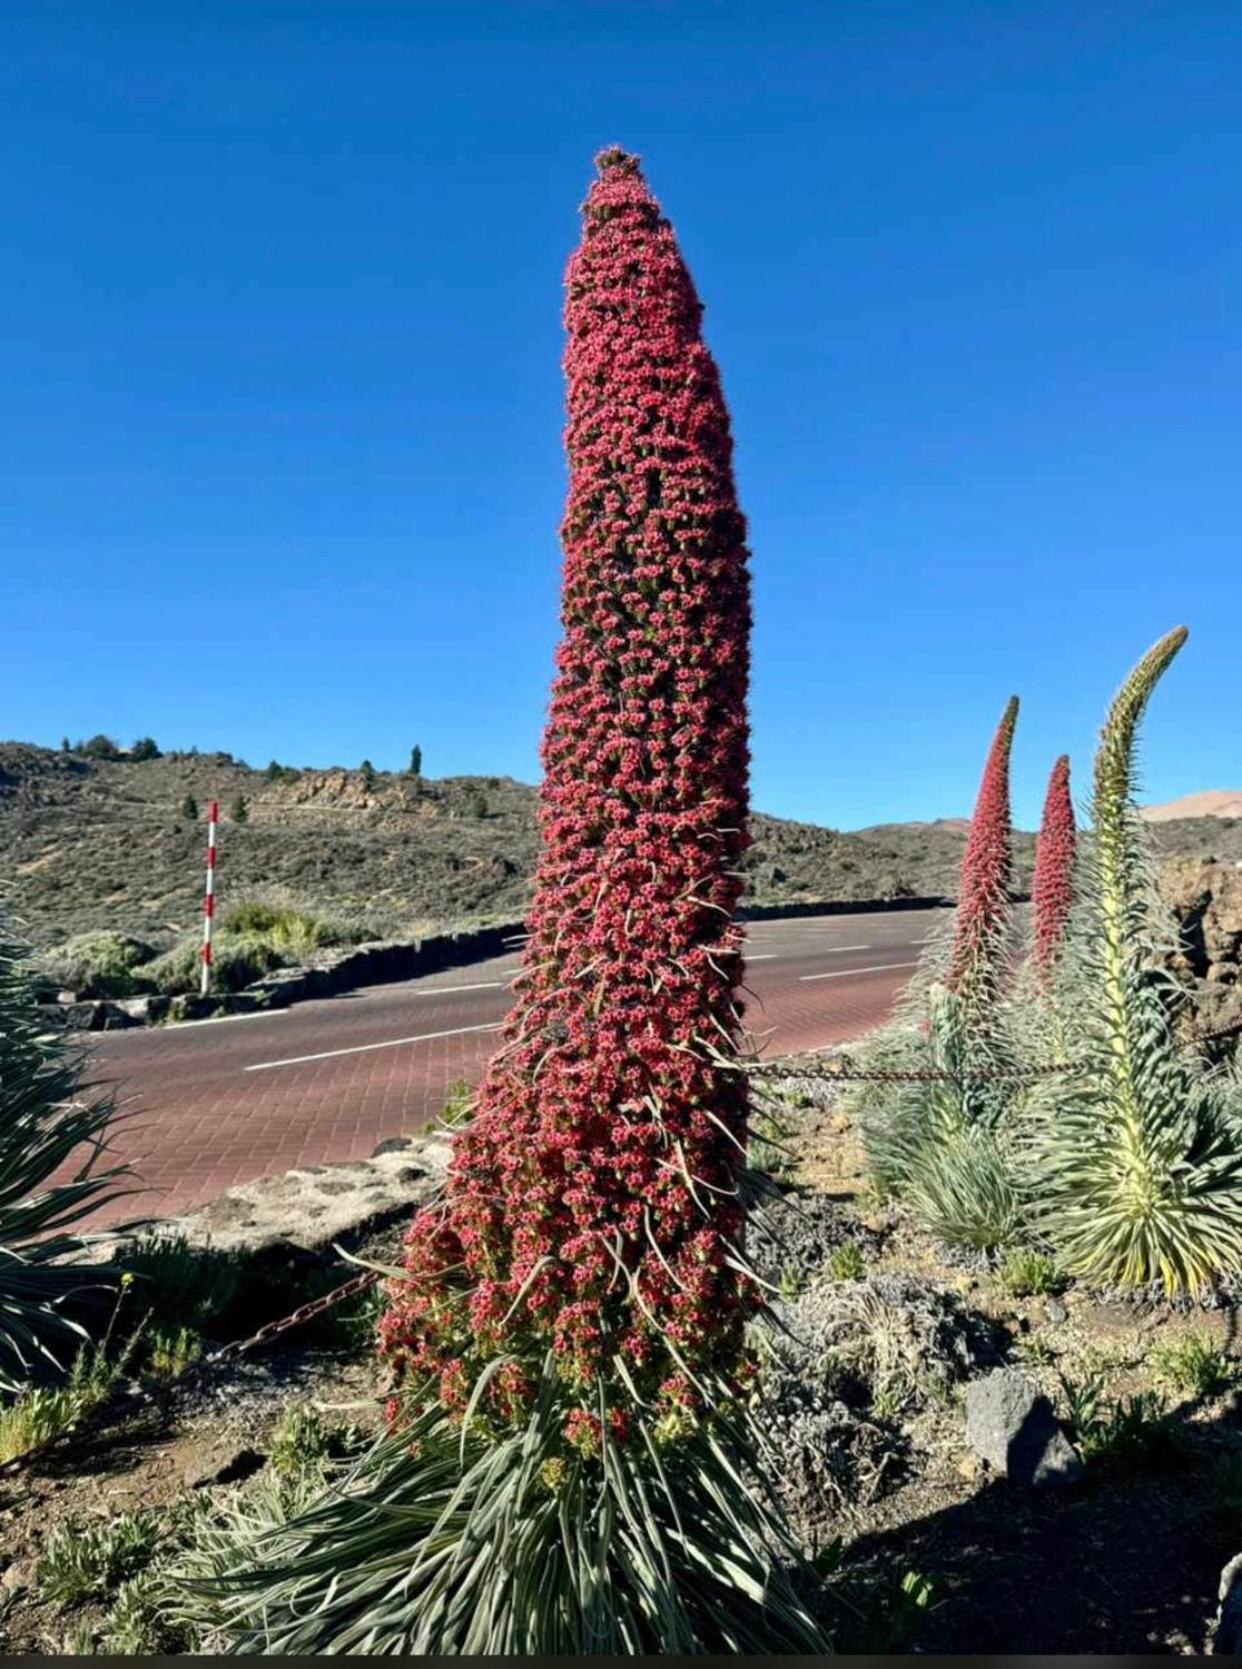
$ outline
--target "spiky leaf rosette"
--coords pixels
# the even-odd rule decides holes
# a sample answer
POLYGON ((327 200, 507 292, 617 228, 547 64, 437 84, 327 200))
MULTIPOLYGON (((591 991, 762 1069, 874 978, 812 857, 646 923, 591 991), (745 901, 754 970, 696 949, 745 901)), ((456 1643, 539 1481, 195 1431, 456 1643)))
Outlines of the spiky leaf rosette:
POLYGON ((76 1226, 118 1191, 125 1168, 100 1162, 113 1107, 107 1098, 83 1092, 79 1065, 39 1011, 23 947, 10 937, 0 921, 0 1393, 14 1393, 38 1379, 65 1370, 88 1337, 73 1308, 106 1278, 106 1272, 64 1263, 91 1242, 76 1226))
POLYGON ((1067 754, 1057 759, 1050 776, 1037 840, 1032 895, 1034 922, 1033 958, 1038 969, 1047 971, 1059 953, 1072 907, 1077 834, 1070 788, 1070 762, 1067 754))
POLYGON ((989 1250, 1008 1244, 1018 1236, 1026 1212, 1025 1193, 1010 1147, 1007 1125, 1013 1102, 1025 1093, 1025 1085, 1001 1075, 1014 1064, 1006 1028, 998 1021, 981 1037, 971 1037, 963 1001, 942 985, 933 983, 924 994, 926 1021, 919 1029, 903 1024, 880 1036, 860 1055, 863 1070, 912 1074, 911 1081, 858 1085, 849 1105, 859 1124, 872 1175, 879 1184, 905 1201, 922 1226, 947 1244, 989 1250))
POLYGON ((955 935, 947 977, 948 988, 962 999, 972 1025, 988 1017, 1001 992, 1012 881, 1012 840, 1009 788, 1009 763, 1019 704, 1015 695, 1006 706, 988 755, 970 827, 961 870, 955 935))
POLYGON ((1187 633, 1181 627, 1160 640, 1138 663, 1113 702, 1097 752, 1092 809, 1094 832, 1058 973, 1057 1004, 1070 1029, 1067 1044, 1073 1072, 1049 1081, 1039 1099, 1035 1142, 1043 1192, 1042 1220, 1067 1270, 1132 1289, 1160 1281, 1167 1292, 1195 1291, 1224 1271, 1242 1268, 1242 1137, 1221 1088, 1196 1052, 1179 1046, 1175 1033, 1176 991, 1161 966, 1167 931, 1134 801, 1137 728, 1155 686, 1184 643, 1187 633))
POLYGON ((183 1593, 169 1607, 203 1633, 205 1646, 237 1655, 333 1654, 471 1656, 816 1654, 825 1652, 824 1634, 788 1584, 773 1578, 771 1523, 740 1455, 746 1445, 700 1428, 690 1441, 666 1444, 655 1458, 640 1446, 605 1441, 598 1456, 554 1459, 564 1410, 552 1375, 546 1375, 522 1425, 488 1439, 451 1417, 433 1394, 412 1402, 401 1438, 390 1437, 308 1504, 261 1491, 226 1508, 226 1523, 202 1535, 178 1572, 183 1593))

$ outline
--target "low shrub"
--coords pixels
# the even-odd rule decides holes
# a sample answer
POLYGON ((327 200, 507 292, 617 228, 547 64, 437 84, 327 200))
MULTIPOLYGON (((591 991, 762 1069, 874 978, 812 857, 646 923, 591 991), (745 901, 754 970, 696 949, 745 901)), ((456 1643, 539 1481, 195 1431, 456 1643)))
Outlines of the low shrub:
MULTIPOLYGON (((234 937, 221 934, 213 946, 212 981, 216 990, 239 991, 285 963, 285 958, 267 941, 258 937, 234 937)), ((156 991, 167 996, 198 991, 201 966, 201 940, 196 937, 187 937, 148 965, 146 974, 156 991)))
POLYGON ((42 1597, 66 1606, 102 1596, 148 1564, 159 1537, 162 1516, 153 1510, 122 1514, 105 1524, 88 1524, 78 1516, 69 1517, 51 1531, 36 1565, 36 1581, 42 1597))
POLYGON ((1205 1332, 1195 1330, 1176 1339, 1157 1344, 1151 1355, 1152 1367, 1157 1376, 1172 1392, 1195 1397, 1204 1397, 1226 1388, 1236 1377, 1235 1365, 1205 1332))
POLYGON ((1127 1397, 1116 1398, 1108 1396, 1106 1375, 1094 1370, 1077 1381, 1062 1376, 1060 1381, 1070 1436, 1086 1463, 1105 1462, 1137 1465, 1173 1448, 1173 1432, 1168 1408, 1162 1396, 1154 1391, 1143 1391, 1127 1397))
MULTIPOLYGON (((217 920, 212 969, 213 985, 223 991, 238 991, 279 967, 302 963, 319 950, 358 942, 368 935, 363 923, 309 913, 281 900, 259 897, 242 900, 222 912, 217 920)), ((197 935, 188 935, 171 949, 150 963, 144 972, 152 987, 169 996, 198 990, 201 965, 201 941, 197 935)))
POLYGON ((1056 1292, 1063 1282, 1055 1262, 1044 1254, 1027 1247, 1013 1247, 1006 1256, 997 1271, 997 1282, 1007 1292, 1016 1297, 1045 1295, 1056 1292))
POLYGON ((78 935, 40 956, 36 971, 41 981, 92 998, 121 998, 151 990, 151 981, 146 971, 156 954, 153 947, 134 937, 111 931, 96 931, 78 935))
POLYGON ((117 1265, 132 1276, 131 1302, 159 1328, 184 1327, 206 1333, 228 1313, 236 1299, 245 1274, 246 1261, 239 1253, 191 1246, 184 1236, 165 1231, 134 1240, 117 1258, 117 1265))
POLYGON ((63 1385, 40 1386, 22 1391, 0 1406, 0 1464, 37 1450, 72 1431, 84 1417, 107 1402, 128 1366, 138 1339, 133 1335, 119 1351, 110 1355, 111 1328, 103 1341, 80 1350, 63 1385))

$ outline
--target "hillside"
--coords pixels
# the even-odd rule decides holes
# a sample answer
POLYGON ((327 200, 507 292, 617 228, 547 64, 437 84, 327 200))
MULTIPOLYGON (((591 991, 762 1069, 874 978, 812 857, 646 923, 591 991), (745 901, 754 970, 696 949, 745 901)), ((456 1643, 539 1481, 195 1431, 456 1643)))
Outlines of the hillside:
POLYGON ((1176 800, 1142 808, 1142 817, 1151 822, 1182 821, 1189 819, 1213 818, 1235 820, 1242 820, 1242 790, 1206 790, 1184 796, 1176 800))
MULTIPOLYGON (((357 918, 376 935, 409 933, 436 924, 519 916, 525 907, 536 849, 534 788, 507 778, 414 779, 379 772, 368 782, 358 770, 285 770, 276 779, 222 754, 173 755, 141 762, 94 760, 19 743, 0 744, 0 876, 11 908, 36 946, 49 946, 87 929, 114 928, 163 946, 197 925, 201 901, 204 834, 201 815, 212 796, 222 803, 218 889, 223 903, 274 888, 303 904, 357 918), (191 822, 181 809, 188 794, 198 801, 201 821, 191 822), (246 821, 230 820, 238 796, 247 801, 246 821)), ((891 826, 849 833, 757 815, 748 866, 751 902, 765 904, 952 894, 966 823, 891 826)), ((1169 850, 1242 856, 1242 823, 1206 819, 1160 826, 1157 838, 1169 850)), ((1028 885, 1033 837, 1018 835, 1018 881, 1028 885)))

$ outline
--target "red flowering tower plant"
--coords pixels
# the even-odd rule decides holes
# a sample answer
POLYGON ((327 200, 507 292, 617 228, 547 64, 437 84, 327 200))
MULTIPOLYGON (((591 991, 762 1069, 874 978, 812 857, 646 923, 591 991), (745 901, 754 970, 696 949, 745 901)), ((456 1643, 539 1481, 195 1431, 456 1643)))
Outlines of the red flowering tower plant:
POLYGON ((717 369, 701 337, 701 305, 672 231, 631 155, 603 152, 567 277, 569 498, 564 520, 563 633, 543 750, 542 847, 518 996, 468 1122, 458 1135, 443 1200, 417 1215, 388 1288, 380 1348, 393 1382, 389 1439, 349 1487, 261 1546, 260 1570, 232 1602, 236 1639, 286 1651, 482 1653, 818 1651, 825 1643, 775 1548, 790 1546, 763 1489, 741 1415, 748 1384, 743 1331, 761 1296, 741 1257, 747 1110, 746 1075, 732 1065, 741 1032, 740 860, 747 844, 750 592, 745 524, 735 497, 730 426, 717 369))
POLYGON ((597 1446, 600 1390, 606 1386, 609 1418, 623 1430, 636 1392, 666 1414, 696 1405, 695 1375, 736 1359, 741 1324, 756 1295, 734 1256, 743 1224, 737 1195, 747 1121, 745 1078, 718 1065, 710 1047, 734 1049, 739 1029, 740 931, 733 921, 747 836, 749 589, 744 521, 735 499, 729 422, 716 367, 700 335, 701 306, 674 237, 631 156, 604 152, 567 279, 569 500, 564 520, 563 633, 543 750, 542 845, 518 1001, 454 1157, 445 1206, 418 1218, 407 1242, 408 1279, 393 1284, 382 1343, 403 1381, 437 1375, 445 1406, 465 1408, 483 1371, 501 1355, 513 1364, 490 1378, 482 1406, 503 1418, 523 1404, 545 1351, 566 1386, 582 1393, 568 1432, 578 1448, 597 1446))
POLYGON ((1077 845, 1076 823, 1070 790, 1070 761, 1066 754, 1057 759, 1050 775, 1037 842, 1032 896, 1034 917, 1033 962, 1042 979, 1054 966, 1062 946, 1074 899, 1074 869, 1077 845))
POLYGON ((1017 696, 1009 699, 989 751, 970 827, 961 870, 955 933, 945 985, 960 1000, 970 1022, 988 1024, 1000 992, 1007 953, 1006 935, 1009 921, 1012 878, 1012 840, 1009 783, 1010 758, 1019 705, 1017 696))
POLYGON ((1019 1052, 1006 999, 1009 980, 1013 854, 1009 783, 1010 758, 1019 705, 1016 695, 1006 705, 987 757, 962 862, 958 903, 950 941, 935 936, 894 1026, 866 1051, 868 1065, 895 1077, 863 1084, 853 1097, 876 1181, 905 1198, 925 1226, 947 1242, 992 1251, 1016 1239, 1025 1212, 1022 1189, 1007 1137, 1018 1079, 1012 1076, 1019 1052))

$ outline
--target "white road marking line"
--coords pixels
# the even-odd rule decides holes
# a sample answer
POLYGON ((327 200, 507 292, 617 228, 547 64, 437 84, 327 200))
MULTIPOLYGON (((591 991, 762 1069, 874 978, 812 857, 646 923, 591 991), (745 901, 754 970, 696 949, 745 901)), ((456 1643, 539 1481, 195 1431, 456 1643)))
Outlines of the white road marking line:
POLYGON ((410 992, 409 995, 421 998, 434 997, 461 991, 474 991, 484 989, 490 989, 503 988, 507 982, 497 980, 492 981, 463 984, 410 992))
POLYGON ((868 944, 826 947, 816 954, 837 954, 849 952, 859 952, 869 950, 874 947, 868 944))
POLYGON ((744 958, 747 963, 765 960, 777 959, 776 953, 763 953, 757 954, 744 952, 744 958))
POLYGON ((307 1063, 365 1052, 430 1041, 467 1034, 499 1030, 502 1022, 495 1022, 424 1034, 311 1054, 274 1061, 249 1065, 243 1069, 250 1072, 307 1063))
POLYGON ((804 982, 835 978, 848 977, 880 971, 886 971, 916 967, 918 962, 905 962, 897 964, 888 964, 859 969, 843 970, 838 970, 801 976, 800 979, 804 982))
POLYGON ((275 1008, 254 1012, 209 1016, 199 1020, 189 1020, 178 1022, 171 1022, 151 1028, 158 1032, 191 1027, 200 1028, 204 1026, 246 1020, 268 1019, 287 1015, 292 1011, 287 1008, 275 1008))

